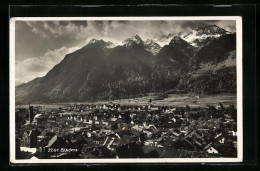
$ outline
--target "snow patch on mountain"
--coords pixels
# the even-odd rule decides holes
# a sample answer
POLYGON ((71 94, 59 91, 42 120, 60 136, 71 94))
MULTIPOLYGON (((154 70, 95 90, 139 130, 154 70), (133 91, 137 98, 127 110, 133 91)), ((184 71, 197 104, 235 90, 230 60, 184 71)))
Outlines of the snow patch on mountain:
POLYGON ((161 48, 160 45, 153 40, 151 39, 147 39, 144 43, 145 49, 150 52, 154 55, 158 54, 161 48))
POLYGON ((101 39, 99 40, 94 38, 90 40, 88 44, 88 45, 93 44, 97 44, 101 45, 101 47, 106 49, 113 48, 118 45, 113 43, 109 41, 107 41, 107 42, 101 39))
POLYGON ((173 39, 181 38, 182 39, 198 50, 212 41, 220 37, 225 34, 231 34, 231 32, 229 32, 215 25, 209 25, 205 26, 196 28, 189 32, 187 34, 183 32, 178 32, 180 33, 176 34, 171 33, 167 35, 163 35, 157 38, 153 39, 148 39, 144 41, 137 35, 131 36, 133 37, 128 38, 122 42, 118 43, 108 41, 93 39, 89 40, 89 44, 93 43, 97 43, 101 44, 103 48, 107 48, 107 49, 116 47, 117 46, 122 46, 129 47, 133 45, 134 43, 138 45, 144 45, 145 49, 150 52, 154 55, 158 54, 158 53, 162 47, 171 43, 173 39))
POLYGON ((123 41, 123 45, 127 47, 131 46, 133 43, 140 44, 144 43, 143 42, 141 38, 137 35, 136 35, 132 36, 132 37, 127 39, 123 41))
POLYGON ((185 40, 185 41, 190 43, 193 46, 197 47, 199 46, 197 42, 197 41, 201 42, 206 39, 210 37, 210 38, 214 37, 212 38, 217 38, 221 36, 220 34, 212 35, 207 35, 205 34, 201 35, 197 35, 196 31, 192 31, 191 34, 184 36, 183 34, 181 38, 185 40))
POLYGON ((172 34, 167 34, 169 35, 163 35, 160 37, 154 40, 154 41, 162 47, 169 44, 171 41, 176 35, 172 34))
POLYGON ((231 34, 231 33, 215 25, 209 25, 211 26, 206 26, 197 28, 192 30, 192 31, 185 35, 183 34, 179 34, 182 39, 183 39, 192 45, 192 46, 199 47, 202 41, 208 38, 218 38, 223 35, 226 34, 231 34))

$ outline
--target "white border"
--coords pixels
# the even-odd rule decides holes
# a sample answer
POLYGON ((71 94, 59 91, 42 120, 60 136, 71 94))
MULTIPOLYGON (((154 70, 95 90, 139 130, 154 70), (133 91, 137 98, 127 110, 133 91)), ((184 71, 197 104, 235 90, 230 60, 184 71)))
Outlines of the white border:
POLYGON ((34 163, 193 163, 230 162, 242 162, 243 158, 243 105, 242 101, 243 97, 242 92, 242 79, 243 81, 242 74, 242 17, 238 16, 217 16, 211 17, 212 16, 208 17, 19 17, 10 19, 10 31, 9 35, 10 37, 9 47, 10 55, 9 59, 10 71, 10 112, 9 116, 10 132, 10 162, 15 164, 34 163), (34 159, 16 160, 15 157, 15 21, 54 21, 57 20, 236 20, 236 47, 237 77, 237 145, 238 153, 237 158, 169 158, 143 159, 138 158, 132 159, 34 159))

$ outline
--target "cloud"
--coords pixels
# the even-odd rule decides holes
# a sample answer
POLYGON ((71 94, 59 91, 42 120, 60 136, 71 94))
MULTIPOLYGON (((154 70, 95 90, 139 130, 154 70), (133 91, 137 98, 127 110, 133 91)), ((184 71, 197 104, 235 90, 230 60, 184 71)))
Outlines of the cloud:
POLYGON ((215 24, 229 31, 234 31, 235 27, 234 21, 225 21, 211 20, 205 21, 201 20, 193 21, 188 20, 167 21, 162 20, 160 21, 137 21, 129 20, 121 21, 111 20, 109 21, 26 21, 26 24, 30 27, 32 32, 39 35, 41 37, 47 39, 65 37, 68 39, 75 40, 87 39, 98 38, 108 39, 116 41, 122 41, 132 35, 137 34, 144 39, 151 38, 162 35, 162 34, 177 33, 181 31, 185 32, 198 27, 204 26, 210 24, 215 24))
POLYGON ((217 25, 217 26, 222 28, 226 30, 231 32, 235 32, 236 31, 235 22, 234 20, 225 20, 227 21, 220 20, 222 21, 218 20, 208 20, 206 21, 189 21, 185 22, 181 25, 182 29, 192 29, 208 25, 217 25))
POLYGON ((185 22, 181 25, 182 29, 187 29, 187 28, 191 29, 204 26, 207 25, 208 25, 208 23, 201 21, 189 21, 185 22))
POLYGON ((25 21, 26 24, 30 27, 32 32, 39 35, 40 37, 50 39, 48 38, 57 37, 64 37, 79 38, 79 36, 76 36, 79 34, 87 28, 87 21, 25 21))
POLYGON ((43 38, 48 38, 48 34, 42 29, 38 27, 35 27, 36 23, 37 22, 32 21, 34 22, 25 22, 31 29, 32 32, 38 35, 43 38))
POLYGON ((137 34, 144 40, 161 36, 162 34, 177 33, 181 30, 180 24, 178 24, 184 22, 182 21, 88 21, 88 28, 86 28, 85 32, 88 33, 92 33, 88 35, 88 40, 94 38, 101 38, 105 40, 110 40, 110 41, 118 43, 123 41, 128 38, 136 34, 137 34))
POLYGON ((30 81, 35 78, 37 77, 41 77, 45 75, 51 69, 63 59, 66 54, 73 52, 78 49, 80 48, 78 47, 73 47, 69 48, 65 47, 61 47, 63 48, 48 51, 42 56, 35 58, 28 58, 21 62, 17 63, 16 64, 15 75, 15 79, 16 85, 30 81))
POLYGON ((62 47, 74 47, 76 46, 81 47, 86 44, 85 40, 87 39, 86 35, 88 34, 82 32, 87 26, 87 21, 81 22, 74 22, 70 21, 60 24, 60 22, 48 21, 17 21, 15 27, 16 25, 15 34, 15 44, 16 60, 20 62, 28 58, 33 58, 41 56, 49 50, 53 50, 58 49, 62 47))
POLYGON ((215 24, 220 27, 228 31, 232 32, 236 32, 236 21, 232 21, 228 20, 226 21, 217 21, 215 24))
POLYGON ((79 27, 81 26, 86 27, 87 25, 87 21, 59 21, 59 24, 63 26, 66 26, 70 24, 71 23, 79 27))

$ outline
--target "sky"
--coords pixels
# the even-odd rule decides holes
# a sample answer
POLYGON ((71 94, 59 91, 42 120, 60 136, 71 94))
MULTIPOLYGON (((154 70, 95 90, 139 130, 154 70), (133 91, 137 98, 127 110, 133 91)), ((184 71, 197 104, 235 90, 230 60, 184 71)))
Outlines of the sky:
POLYGON ((166 34, 176 34, 180 32, 188 32, 197 27, 208 25, 216 25, 230 32, 235 32, 235 21, 205 20, 201 21, 188 20, 168 21, 163 20, 157 21, 136 21, 132 20, 94 21, 63 21, 16 21, 15 26, 15 66, 16 70, 15 75, 15 84, 18 85, 32 80, 37 77, 42 77, 65 57, 65 55, 83 47, 93 38, 119 43, 132 36, 138 34, 143 40, 156 38, 166 34))

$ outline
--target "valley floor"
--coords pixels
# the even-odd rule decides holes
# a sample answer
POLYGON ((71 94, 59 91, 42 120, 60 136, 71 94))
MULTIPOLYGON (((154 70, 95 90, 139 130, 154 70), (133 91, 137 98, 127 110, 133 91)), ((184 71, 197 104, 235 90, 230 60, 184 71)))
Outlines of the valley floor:
MULTIPOLYGON (((55 109, 59 106, 63 106, 69 104, 77 103, 78 104, 104 104, 111 103, 123 105, 146 105, 148 104, 150 99, 152 100, 152 104, 156 106, 160 106, 165 105, 169 106, 184 107, 188 105, 191 107, 205 107, 208 105, 215 106, 219 104, 217 103, 221 103, 225 106, 234 105, 236 108, 237 102, 237 95, 234 93, 232 93, 227 94, 206 95, 186 94, 169 94, 167 98, 159 99, 158 99, 156 95, 153 95, 136 98, 126 99, 121 99, 110 101, 85 102, 79 102, 61 103, 39 104, 32 104, 35 105, 40 105, 50 109, 55 109)), ((28 107, 28 103, 24 105, 17 105, 16 107, 22 108, 24 107, 28 107)))
POLYGON ((116 104, 135 105, 145 105, 151 98, 152 100, 152 104, 156 106, 162 106, 163 104, 168 106, 185 107, 187 104, 191 107, 205 107, 208 105, 215 106, 219 103, 221 103, 225 106, 232 105, 236 106, 237 99, 236 94, 226 94, 208 95, 204 96, 198 95, 178 94, 170 94, 167 98, 161 99, 155 99, 158 97, 154 96, 148 96, 139 98, 129 99, 124 99, 112 101, 112 102, 116 104))

